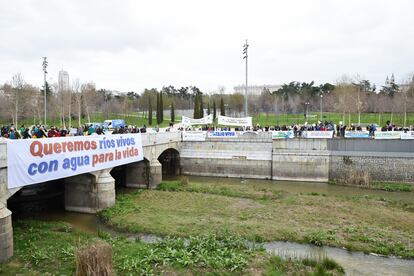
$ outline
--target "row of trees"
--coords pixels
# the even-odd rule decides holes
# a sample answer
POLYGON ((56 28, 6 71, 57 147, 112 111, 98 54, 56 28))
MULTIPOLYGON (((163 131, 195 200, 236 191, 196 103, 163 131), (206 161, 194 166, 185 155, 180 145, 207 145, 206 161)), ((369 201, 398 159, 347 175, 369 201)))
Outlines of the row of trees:
MULTIPOLYGON (((131 92, 121 94, 103 89, 97 90, 94 83, 90 82, 82 82, 76 78, 72 83, 71 89, 59 90, 58 84, 46 84, 47 117, 47 124, 59 124, 60 126, 69 127, 80 125, 82 119, 88 122, 98 117, 102 118, 110 118, 112 113, 121 114, 131 114, 138 109, 138 104, 139 94, 131 92)), ((13 123, 15 126, 22 122, 33 122, 33 124, 44 124, 44 86, 40 89, 26 82, 21 74, 19 73, 12 76, 11 80, 0 86, 0 100, 4 106, 0 110, 0 123, 7 124, 13 123)))
MULTIPOLYGON (((218 113, 231 116, 243 116, 244 104, 244 95, 237 93, 224 95, 222 90, 215 93, 204 94, 197 86, 182 87, 177 89, 172 86, 166 86, 159 90, 154 88, 145 90, 140 94, 134 92, 122 93, 103 89, 97 90, 93 82, 82 82, 76 78, 73 82, 71 88, 66 90, 60 89, 57 84, 48 84, 40 89, 26 82, 21 74, 15 74, 11 79, 0 87, 0 99, 4 107, 0 111, 0 120, 4 123, 12 123, 16 125, 23 120, 27 122, 33 120, 34 124, 43 123, 43 89, 46 89, 47 99, 47 116, 49 120, 66 127, 81 125, 81 119, 87 121, 111 118, 113 114, 122 114, 126 116, 141 116, 148 120, 148 124, 152 124, 153 112, 156 112, 156 122, 159 124, 166 120, 175 122, 177 110, 193 110, 194 119, 203 117, 205 112, 216 117, 218 113), (164 119, 164 110, 170 111, 170 119, 164 119)), ((292 82, 285 84, 279 89, 274 92, 264 88, 260 95, 249 95, 249 116, 261 113, 305 113, 307 108, 311 111, 319 111, 322 103, 324 111, 339 112, 343 114, 370 112, 378 112, 401 113, 414 112, 414 77, 399 86, 395 82, 393 74, 379 90, 367 80, 357 77, 352 78, 344 77, 334 84, 326 83, 322 85, 317 85, 313 82, 307 83, 292 82)))

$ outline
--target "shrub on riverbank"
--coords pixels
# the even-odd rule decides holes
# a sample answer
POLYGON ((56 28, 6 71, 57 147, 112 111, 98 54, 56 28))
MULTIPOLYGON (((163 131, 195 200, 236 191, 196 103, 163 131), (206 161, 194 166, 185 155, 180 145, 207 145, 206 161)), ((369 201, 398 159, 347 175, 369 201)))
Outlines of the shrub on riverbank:
POLYGON ((387 182, 375 181, 366 181, 368 180, 364 178, 364 175, 357 177, 352 181, 346 180, 347 181, 339 180, 333 181, 329 181, 329 184, 334 185, 340 185, 353 186, 367 189, 380 190, 392 192, 412 192, 414 189, 414 184, 410 183, 387 182), (365 179, 366 180, 361 180, 361 179, 365 179))

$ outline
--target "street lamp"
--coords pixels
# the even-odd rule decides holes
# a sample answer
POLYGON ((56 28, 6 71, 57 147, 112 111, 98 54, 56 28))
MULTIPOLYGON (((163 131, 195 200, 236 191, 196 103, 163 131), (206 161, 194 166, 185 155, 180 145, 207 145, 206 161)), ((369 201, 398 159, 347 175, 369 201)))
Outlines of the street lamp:
POLYGON ((246 41, 244 45, 243 46, 243 59, 245 59, 246 60, 245 65, 246 66, 245 71, 246 76, 245 85, 245 117, 249 116, 248 115, 248 102, 247 97, 248 97, 247 93, 248 87, 248 50, 249 44, 248 46, 247 38, 246 41))
POLYGON ((322 107, 323 101, 323 94, 321 94, 320 97, 320 118, 321 118, 320 120, 322 123, 323 119, 323 108, 322 110, 323 105, 322 107))
POLYGON ((43 61, 42 65, 44 74, 44 123, 45 127, 47 124, 46 119, 47 121, 47 113, 46 96, 47 84, 46 80, 47 68, 48 64, 47 59, 47 57, 43 57, 43 61))

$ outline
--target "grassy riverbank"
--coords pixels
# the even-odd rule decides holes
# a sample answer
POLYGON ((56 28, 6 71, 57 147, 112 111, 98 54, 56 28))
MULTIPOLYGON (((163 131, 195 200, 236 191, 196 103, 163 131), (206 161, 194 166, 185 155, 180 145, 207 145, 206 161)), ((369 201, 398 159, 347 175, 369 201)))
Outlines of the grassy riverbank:
POLYGON ((350 184, 338 183, 334 181, 330 181, 329 184, 334 185, 338 185, 351 186, 366 189, 380 190, 384 191, 393 192, 412 192, 414 189, 414 184, 410 183, 387 182, 380 182, 376 181, 370 182, 365 185, 359 185, 355 184, 355 185, 350 184))
POLYGON ((414 259, 414 214, 412 204, 403 204, 385 199, 366 196, 333 196, 317 193, 300 194, 273 189, 268 185, 260 185, 196 183, 189 183, 185 181, 168 181, 162 183, 159 190, 148 190, 118 196, 116 205, 102 212, 100 216, 108 224, 123 231, 151 233, 164 236, 169 235, 181 237, 211 233, 224 236, 228 233, 257 241, 285 240, 318 245, 327 245, 347 248, 354 251, 372 252, 385 255, 393 255, 414 259))
POLYGON ((14 224, 15 255, 11 260, 0 265, 0 275, 73 275, 75 271, 75 253, 77 249, 86 245, 103 241, 109 243, 113 249, 113 261, 114 269, 117 275, 129 275, 176 274, 193 275, 207 274, 220 275, 278 275, 289 274, 330 275, 343 275, 343 269, 333 261, 328 259, 283 260, 277 257, 272 257, 264 252, 259 248, 249 248, 242 239, 228 235, 221 240, 213 234, 189 237, 186 242, 179 238, 169 238, 153 244, 146 244, 138 240, 130 241, 124 238, 116 238, 104 233, 95 234, 76 231, 67 224, 56 222, 21 221, 14 224))

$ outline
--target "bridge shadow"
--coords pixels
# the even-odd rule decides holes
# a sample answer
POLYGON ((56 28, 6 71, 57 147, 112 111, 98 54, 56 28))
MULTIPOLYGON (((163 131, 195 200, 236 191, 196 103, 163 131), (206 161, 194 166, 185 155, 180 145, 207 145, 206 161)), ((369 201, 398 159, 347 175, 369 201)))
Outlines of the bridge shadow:
POLYGON ((127 169, 126 165, 122 165, 120 166, 114 167, 110 172, 111 176, 113 177, 115 181, 115 185, 116 189, 123 187, 126 187, 126 173, 127 169))
POLYGON ((52 210, 64 210, 65 206, 65 184, 62 178, 57 180, 36 184, 23 187, 7 200, 7 207, 12 213, 13 219, 28 218, 35 218, 35 214, 43 213, 52 210))
POLYGON ((174 177, 181 174, 180 160, 180 156, 178 151, 176 149, 170 148, 161 153, 158 159, 162 166, 162 175, 163 179, 166 179, 174 177))

